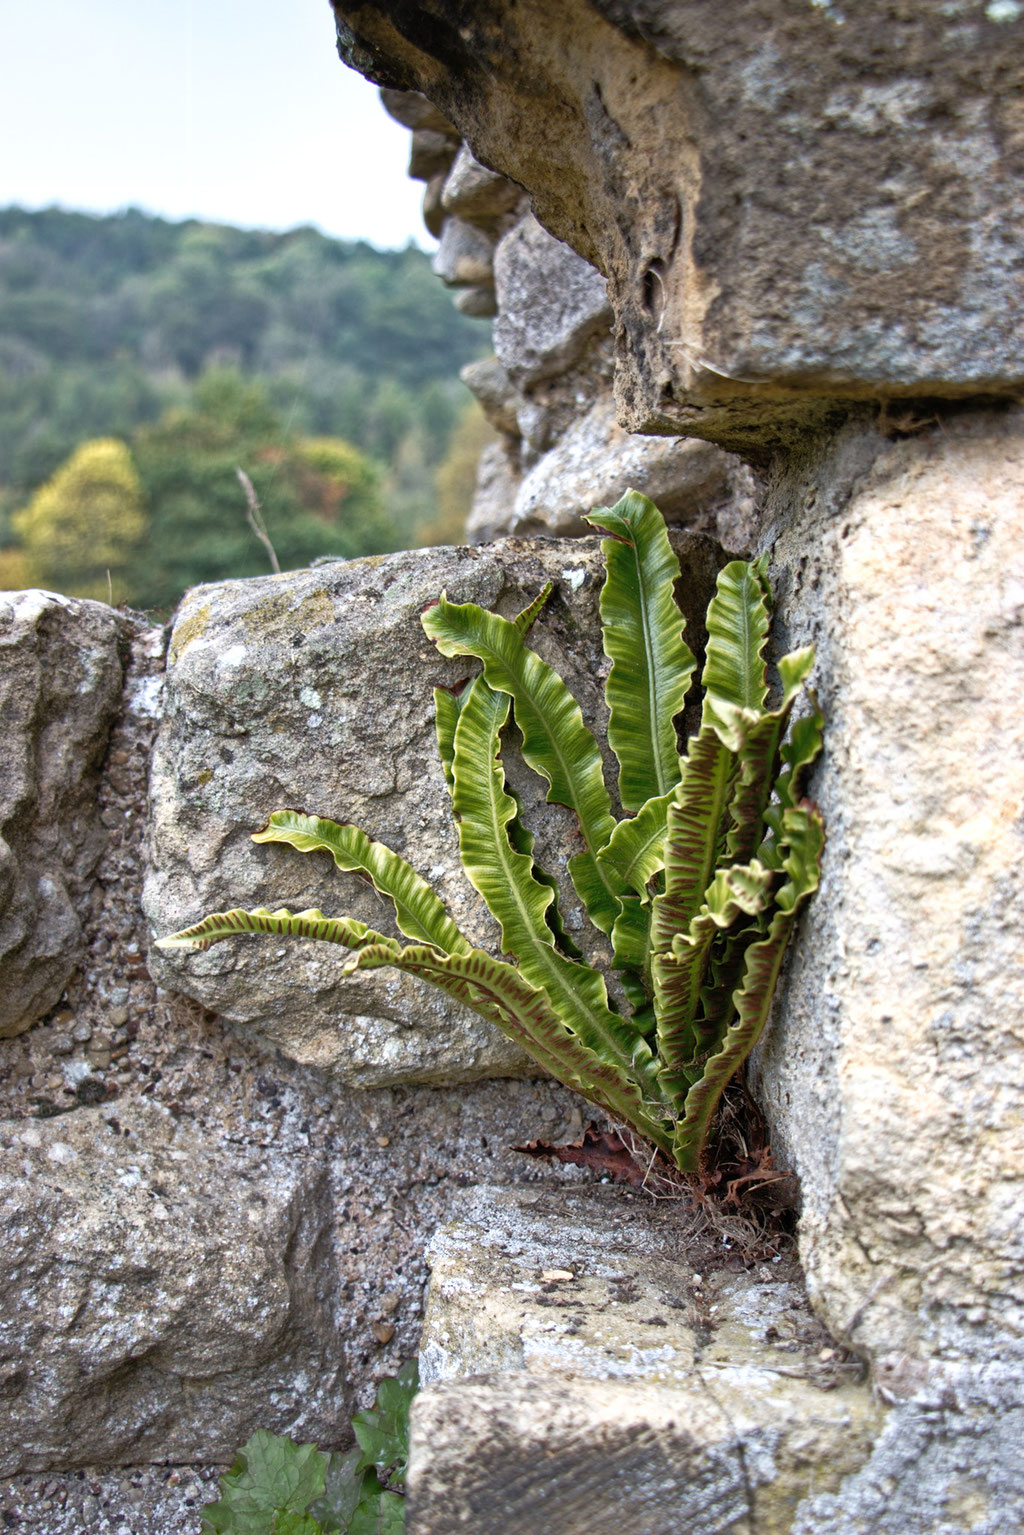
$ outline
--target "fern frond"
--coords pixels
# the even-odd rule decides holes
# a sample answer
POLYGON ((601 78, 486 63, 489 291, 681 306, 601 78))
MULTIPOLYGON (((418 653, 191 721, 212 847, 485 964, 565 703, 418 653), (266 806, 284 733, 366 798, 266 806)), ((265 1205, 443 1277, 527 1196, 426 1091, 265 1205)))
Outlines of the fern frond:
POLYGON ((674 1158, 681 1171, 697 1171, 715 1109, 726 1086, 743 1064, 764 1030, 787 944, 799 908, 818 887, 824 838, 823 822, 817 812, 809 808, 784 812, 784 821, 788 850, 783 866, 789 877, 775 896, 775 912, 765 937, 747 949, 742 982, 734 997, 735 1016, 718 1051, 704 1064, 699 1080, 690 1087, 674 1137, 674 1158))
POLYGON ((603 932, 610 932, 619 912, 618 897, 626 891, 614 871, 598 863, 595 855, 607 842, 615 825, 600 752, 593 737, 584 724, 579 705, 555 670, 525 646, 518 626, 473 604, 452 604, 444 596, 421 616, 424 630, 445 656, 473 655, 482 661, 486 680, 493 690, 509 694, 514 701, 516 722, 523 736, 523 755, 528 764, 548 781, 547 800, 563 804, 575 811, 587 849, 570 860, 569 873, 591 919, 603 932))
POLYGON ((433 944, 444 952, 466 952, 471 947, 447 912, 443 904, 425 880, 401 857, 354 825, 290 810, 283 810, 272 813, 266 828, 251 837, 255 843, 285 843, 304 853, 323 851, 331 854, 338 869, 360 873, 372 882, 377 891, 391 899, 399 928, 407 937, 433 944))
POLYGON ((619 762, 619 797, 624 810, 637 811, 649 801, 667 795, 679 781, 680 771, 675 718, 681 711, 697 662, 682 638, 684 623, 673 592, 681 571, 659 511, 648 498, 631 490, 612 508, 596 508, 584 519, 611 535, 602 542, 607 575, 600 598, 604 649, 612 664, 605 689, 609 712, 608 741, 619 762))

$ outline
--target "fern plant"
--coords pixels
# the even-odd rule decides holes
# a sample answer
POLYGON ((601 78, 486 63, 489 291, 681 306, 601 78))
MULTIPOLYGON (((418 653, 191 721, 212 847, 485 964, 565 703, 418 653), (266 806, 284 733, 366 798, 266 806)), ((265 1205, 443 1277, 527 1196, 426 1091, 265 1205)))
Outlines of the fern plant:
POLYGON ((614 507, 596 509, 588 520, 602 531, 606 577, 600 603, 608 675, 609 743, 618 761, 619 819, 615 815, 598 745, 561 677, 525 641, 551 586, 514 621, 444 596, 422 616, 423 628, 444 655, 477 657, 483 669, 459 694, 435 689, 437 741, 455 816, 464 871, 501 927, 506 963, 470 945, 430 886, 402 858, 352 825, 290 810, 277 811, 253 840, 330 853, 339 869, 359 872, 392 901, 405 944, 349 918, 262 908, 218 913, 161 941, 159 946, 199 949, 245 932, 326 940, 351 951, 342 973, 388 965, 429 982, 496 1024, 551 1073, 652 1143, 683 1172, 697 1172, 720 1095, 761 1036, 796 913, 817 887, 824 834, 820 815, 801 796, 801 777, 820 749, 823 721, 816 704, 791 723, 793 707, 814 661, 810 646, 778 661, 779 695, 770 708, 765 655, 772 604, 765 560, 729 563, 721 572, 708 612, 701 726, 681 756, 675 724, 697 669, 672 591, 680 570, 659 511, 646 497, 630 491, 614 507), (521 734, 524 760, 548 782, 547 798, 575 811, 584 846, 568 863, 571 880, 588 917, 610 939, 623 1002, 610 997, 606 975, 584 963, 563 933, 554 880, 541 869, 504 778, 499 749, 511 713, 521 734))

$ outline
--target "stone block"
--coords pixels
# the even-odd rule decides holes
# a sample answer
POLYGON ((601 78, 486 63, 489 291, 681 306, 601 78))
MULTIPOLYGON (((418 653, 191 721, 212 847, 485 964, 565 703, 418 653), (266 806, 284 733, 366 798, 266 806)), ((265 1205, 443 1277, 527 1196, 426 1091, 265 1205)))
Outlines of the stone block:
POLYGON ((439 246, 432 260, 432 271, 449 286, 470 287, 493 287, 494 241, 475 226, 458 218, 449 217, 444 220, 439 246))
POLYGON ((515 534, 542 533, 564 536, 579 535, 586 527, 581 518, 596 505, 613 505, 626 488, 634 488, 653 499, 669 522, 706 530, 714 528, 716 509, 731 498, 735 460, 717 447, 697 439, 643 437, 627 433, 617 423, 614 402, 607 394, 583 413, 525 475, 517 492, 508 531, 515 534))
POLYGON ((1024 1088, 1020 1071, 1024 1010, 1022 807, 1024 800, 1024 646, 1024 414, 1018 410, 918 418, 916 434, 894 444, 854 426, 814 465, 807 463, 788 480, 767 512, 774 524, 781 644, 818 643, 817 682, 827 719, 824 757, 811 785, 828 828, 822 886, 803 923, 815 940, 795 943, 792 970, 763 1051, 759 1082, 773 1119, 773 1144, 799 1172, 803 1191, 801 1249, 813 1298, 836 1335, 873 1359, 879 1385, 894 1397, 909 1397, 962 1365, 1018 1371, 1024 1356, 1024 1088))
POLYGON ((459 312, 471 318, 487 319, 492 318, 497 314, 497 306, 493 286, 481 285, 460 288, 453 296, 453 305, 459 312))
POLYGON ((487 419, 497 430, 510 435, 518 435, 516 408, 520 398, 503 367, 495 356, 467 363, 460 371, 461 380, 477 399, 487 419))
POLYGON ((578 359, 592 336, 608 328, 611 317, 603 276, 565 244, 553 237, 529 214, 499 242, 494 259, 494 273, 499 312, 494 328, 494 351, 515 386, 521 389, 566 369, 578 359))
POLYGON ((300 1441, 337 1443, 348 1423, 342 1342, 333 1323, 334 1269, 326 1166, 307 1159, 273 1158, 220 1146, 211 1158, 209 1142, 161 1108, 143 1101, 73 1111, 54 1119, 0 1121, 0 1236, 5 1256, 0 1281, 0 1391, 4 1404, 0 1473, 151 1461, 228 1461, 257 1426, 291 1434, 300 1441))
POLYGON ((96 806, 97 782, 110 728, 121 702, 123 625, 117 614, 103 603, 72 599, 41 591, 0 593, 0 721, 3 725, 4 765, 0 792, 0 1038, 25 1031, 58 1000, 79 959, 82 945, 81 914, 106 837, 96 806))
POLYGON ((446 176, 444 172, 439 172, 429 179, 425 188, 422 203, 422 215, 424 224, 430 234, 436 239, 440 239, 446 215, 442 203, 442 197, 446 176))
POLYGON ((503 176, 480 164, 464 143, 460 148, 445 181, 441 200, 444 210, 461 218, 480 222, 500 219, 514 211, 523 196, 522 189, 503 176))
POLYGON ((610 0, 573 0, 554 8, 534 0, 500 0, 470 14, 452 0, 414 7, 335 0, 342 54, 375 77, 420 86, 450 115, 476 156, 526 188, 539 220, 607 276, 616 318, 620 420, 634 430, 692 433, 767 456, 828 415, 828 402, 886 393, 922 396, 1016 392, 1024 381, 1018 203, 1024 144, 1015 84, 1024 61, 1024 13, 1015 0, 960 0, 937 10, 932 0, 907 0, 896 15, 887 0, 793 6, 784 0, 610 0))
POLYGON ((389 116, 411 130, 426 130, 457 138, 458 131, 448 119, 420 92, 383 88, 380 92, 381 102, 389 116))
POLYGON ((690 1211, 618 1188, 570 1190, 473 1190, 457 1220, 436 1235, 420 1365, 426 1386, 414 1405, 410 1478, 410 1533, 424 1535, 465 1527, 480 1535, 534 1535, 539 1521, 565 1535, 677 1535, 678 1530, 788 1530, 809 1484, 823 1492, 837 1487, 866 1460, 885 1413, 812 1316, 793 1260, 722 1267, 722 1239, 699 1241, 690 1211))
POLYGON ((488 444, 481 453, 478 463, 473 505, 466 522, 466 539, 471 544, 485 543, 500 538, 511 522, 516 495, 521 479, 511 461, 508 449, 501 441, 488 444))
MULTIPOLYGON (((530 641, 564 675, 591 721, 603 719, 602 681, 607 664, 601 650, 598 599, 603 574, 599 539, 533 544, 511 540, 491 548, 417 551, 198 588, 185 597, 173 630, 167 676, 165 714, 152 769, 149 868, 143 902, 156 937, 186 926, 211 911, 271 904, 349 915, 392 930, 385 904, 354 876, 337 874, 326 855, 304 856, 289 848, 253 845, 249 838, 276 808, 291 807, 352 821, 406 857, 430 880, 472 942, 496 951, 497 931, 460 869, 455 831, 434 737, 432 686, 454 684, 475 670, 471 662, 442 659, 424 637, 419 614, 442 593, 514 615, 551 579, 558 590, 530 641)), ((293 1058, 332 1071, 354 1086, 461 1081, 537 1071, 495 1027, 413 979, 380 970, 338 981, 342 952, 323 944, 242 939, 202 953, 152 951, 153 978, 248 1026, 293 1058)), ((541 780, 514 765, 510 770, 553 872, 560 875, 580 836, 573 816, 543 800, 541 780)), ((697 636, 718 563, 714 544, 694 537, 680 546, 688 576, 682 599, 697 636)), ((579 911, 566 891, 566 913, 579 911)))
POLYGON ((431 129, 421 128, 413 131, 407 173, 411 179, 428 182, 436 176, 446 174, 457 152, 458 140, 431 129))

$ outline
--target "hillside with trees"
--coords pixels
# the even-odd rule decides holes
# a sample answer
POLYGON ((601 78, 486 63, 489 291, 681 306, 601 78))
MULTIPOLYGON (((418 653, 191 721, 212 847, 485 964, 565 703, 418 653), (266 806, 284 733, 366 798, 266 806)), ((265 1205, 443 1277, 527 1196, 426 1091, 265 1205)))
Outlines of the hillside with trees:
POLYGON ((284 569, 323 555, 350 556, 416 544, 429 528, 451 525, 449 449, 458 455, 474 405, 458 379, 459 366, 487 349, 487 330, 456 312, 423 253, 335 241, 308 227, 278 235, 190 221, 176 224, 132 210, 110 217, 0 209, 0 587, 32 583, 164 609, 190 584, 268 570, 268 555, 248 524, 238 467, 252 479, 275 551, 284 569))

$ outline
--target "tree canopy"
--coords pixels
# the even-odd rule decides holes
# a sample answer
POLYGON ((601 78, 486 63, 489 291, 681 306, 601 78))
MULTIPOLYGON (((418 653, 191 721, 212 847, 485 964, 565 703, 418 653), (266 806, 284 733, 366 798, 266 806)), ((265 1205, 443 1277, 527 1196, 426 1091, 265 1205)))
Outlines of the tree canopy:
POLYGON ((24 553, 26 572, 35 585, 57 588, 71 595, 104 599, 113 594, 123 598, 123 572, 129 567, 146 528, 142 486, 126 444, 116 439, 99 439, 82 444, 62 467, 35 493, 28 505, 13 520, 24 553))
POLYGON ((486 349, 487 330, 457 312, 419 249, 380 251, 365 243, 335 241, 308 227, 277 235, 191 221, 174 223, 132 210, 108 217, 0 208, 0 579, 44 571, 46 584, 107 595, 107 577, 139 605, 167 606, 195 581, 266 570, 266 556, 247 524, 236 467, 248 472, 260 498, 272 541, 284 567, 328 553, 349 556, 413 544, 439 514, 435 478, 469 398, 457 377, 460 366, 486 349), (36 500, 56 484, 78 484, 83 462, 96 466, 115 439, 139 481, 141 498, 119 559, 96 537, 88 564, 70 574, 57 547, 41 549, 60 521, 41 517, 36 500))

